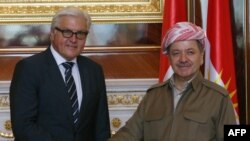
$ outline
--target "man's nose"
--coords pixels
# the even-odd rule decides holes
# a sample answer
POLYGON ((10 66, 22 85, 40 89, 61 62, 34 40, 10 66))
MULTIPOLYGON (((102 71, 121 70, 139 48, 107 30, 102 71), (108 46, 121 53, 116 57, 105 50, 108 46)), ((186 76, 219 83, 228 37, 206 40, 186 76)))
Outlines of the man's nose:
POLYGON ((180 61, 185 62, 187 59, 187 55, 185 53, 181 53, 180 57, 180 61))
POLYGON ((70 39, 72 42, 76 42, 77 38, 77 36, 78 35, 74 34, 70 37, 70 39))

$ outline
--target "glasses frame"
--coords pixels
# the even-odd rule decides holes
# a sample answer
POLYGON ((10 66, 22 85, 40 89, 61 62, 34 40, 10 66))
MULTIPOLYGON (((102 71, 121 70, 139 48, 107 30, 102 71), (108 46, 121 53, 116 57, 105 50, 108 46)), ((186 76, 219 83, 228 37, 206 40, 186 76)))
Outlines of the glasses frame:
POLYGON ((66 38, 70 38, 74 35, 76 35, 76 38, 80 40, 86 39, 87 35, 88 35, 88 31, 80 31, 74 32, 68 29, 64 30, 57 27, 55 27, 55 29, 61 32, 63 36, 64 37, 66 38), (70 36, 66 36, 69 35, 66 33, 71 33, 71 35, 70 36), (82 37, 81 38, 81 34, 86 35, 82 37))

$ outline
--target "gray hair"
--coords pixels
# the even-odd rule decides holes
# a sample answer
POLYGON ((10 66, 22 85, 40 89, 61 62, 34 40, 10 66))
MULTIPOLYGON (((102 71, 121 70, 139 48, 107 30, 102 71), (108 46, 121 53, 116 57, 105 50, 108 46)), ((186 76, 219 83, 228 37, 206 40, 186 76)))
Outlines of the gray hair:
POLYGON ((74 7, 66 7, 62 9, 57 12, 53 17, 51 25, 51 30, 53 30, 57 25, 58 27, 59 21, 60 23, 60 18, 64 16, 78 16, 82 17, 82 20, 86 21, 87 25, 87 27, 88 31, 91 25, 91 18, 87 11, 83 11, 78 8, 74 7))

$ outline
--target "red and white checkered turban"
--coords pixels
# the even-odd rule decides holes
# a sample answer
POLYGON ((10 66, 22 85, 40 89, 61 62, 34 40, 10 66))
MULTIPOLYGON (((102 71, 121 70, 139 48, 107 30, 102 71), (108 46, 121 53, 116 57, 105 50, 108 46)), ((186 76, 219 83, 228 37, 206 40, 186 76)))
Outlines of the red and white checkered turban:
POLYGON ((164 49, 163 53, 166 54, 167 54, 167 48, 173 43, 177 41, 193 40, 197 40, 200 41, 200 42, 205 49, 208 44, 209 46, 209 44, 205 31, 201 29, 201 27, 195 25, 195 24, 188 22, 179 22, 177 23, 169 29, 163 40, 164 49))

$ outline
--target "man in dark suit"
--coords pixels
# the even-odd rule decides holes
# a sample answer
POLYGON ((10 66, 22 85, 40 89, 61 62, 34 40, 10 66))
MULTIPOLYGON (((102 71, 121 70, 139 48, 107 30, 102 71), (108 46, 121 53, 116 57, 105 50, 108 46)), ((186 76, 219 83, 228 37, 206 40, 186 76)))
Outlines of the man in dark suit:
POLYGON ((50 36, 51 44, 46 50, 33 56, 24 59, 17 63, 14 73, 10 88, 10 97, 11 119, 13 131, 15 137, 15 141, 106 141, 110 136, 110 128, 105 81, 101 66, 87 58, 80 55, 85 45, 87 35, 91 24, 91 20, 88 14, 76 8, 68 7, 61 10, 53 17, 50 36))

